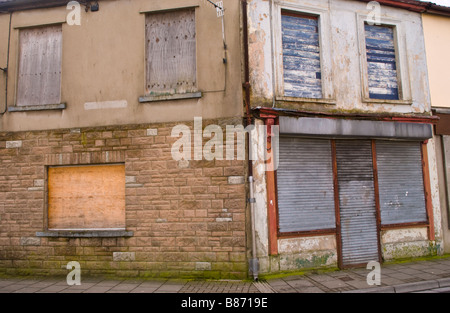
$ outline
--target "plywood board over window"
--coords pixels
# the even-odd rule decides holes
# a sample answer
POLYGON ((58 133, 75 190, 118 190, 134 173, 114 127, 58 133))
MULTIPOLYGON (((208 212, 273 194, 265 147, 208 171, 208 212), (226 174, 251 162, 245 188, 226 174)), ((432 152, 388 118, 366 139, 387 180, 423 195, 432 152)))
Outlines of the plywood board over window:
POLYGON ((149 13, 146 17, 146 95, 153 95, 189 93, 197 91, 196 66, 196 40, 195 9, 188 9, 186 10, 174 11, 159 13, 149 13))
POLYGON ((48 228, 52 230, 125 229, 125 170, 124 165, 106 165, 103 166, 52 167, 48 169, 48 228))
POLYGON ((53 25, 51 26, 21 29, 19 35, 19 46, 20 44, 17 95, 17 106, 31 106, 57 104, 61 103, 61 97, 60 93, 61 87, 61 68, 62 46, 62 25, 53 25))

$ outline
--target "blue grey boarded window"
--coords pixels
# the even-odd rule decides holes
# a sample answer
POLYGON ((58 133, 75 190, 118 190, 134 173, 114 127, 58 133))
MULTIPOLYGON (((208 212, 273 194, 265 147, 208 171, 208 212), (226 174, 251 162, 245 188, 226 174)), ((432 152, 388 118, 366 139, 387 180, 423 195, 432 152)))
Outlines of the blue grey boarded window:
POLYGON ((284 96, 289 97, 312 98, 322 98, 322 88, 319 33, 319 21, 318 17, 298 14, 287 11, 283 11, 281 20, 282 24, 283 71, 284 87, 284 96))
POLYGON ((366 48, 368 72, 369 95, 370 99, 391 100, 399 100, 399 90, 396 53, 396 45, 393 27, 385 26, 370 25, 366 24, 365 26, 366 48))

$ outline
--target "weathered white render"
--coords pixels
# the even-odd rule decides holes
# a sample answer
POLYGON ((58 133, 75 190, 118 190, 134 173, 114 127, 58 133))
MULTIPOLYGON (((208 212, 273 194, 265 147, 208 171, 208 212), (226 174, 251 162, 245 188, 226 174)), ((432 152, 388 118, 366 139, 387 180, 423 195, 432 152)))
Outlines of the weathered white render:
MULTIPOLYGON (((305 1, 301 0, 279 1, 249 0, 249 42, 251 98, 253 108, 275 108, 281 110, 323 112, 330 114, 359 114, 393 116, 431 116, 431 108, 422 20, 420 14, 397 8, 381 6, 380 23, 395 26, 395 38, 397 45, 397 63, 399 75, 401 100, 383 100, 369 99, 365 48, 364 23, 373 12, 366 2, 347 0, 325 0, 305 1), (323 98, 319 99, 294 99, 283 96, 283 64, 281 34, 281 10, 288 10, 318 16, 320 23, 319 32, 323 98)), ((300 236, 296 238, 278 238, 278 254, 271 255, 269 245, 269 228, 267 184, 267 173, 263 161, 255 161, 253 165, 254 175, 255 214, 257 255, 261 273, 270 273, 322 266, 332 267, 337 266, 339 249, 336 236, 332 234, 322 235, 300 236)), ((423 226, 383 230, 379 232, 382 257, 384 261, 395 259, 421 256, 442 253, 442 233, 434 139, 430 139, 427 146, 435 240, 429 241, 428 228, 423 226)), ((265 149, 266 137, 256 131, 252 133, 252 146, 254 150, 265 149)), ((256 125, 264 125, 264 121, 257 119, 256 125)))

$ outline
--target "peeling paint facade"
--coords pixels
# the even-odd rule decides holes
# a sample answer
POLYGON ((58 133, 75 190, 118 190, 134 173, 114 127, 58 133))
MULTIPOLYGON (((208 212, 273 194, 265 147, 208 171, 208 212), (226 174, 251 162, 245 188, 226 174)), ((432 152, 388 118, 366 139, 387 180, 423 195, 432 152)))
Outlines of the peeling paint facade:
MULTIPOLYGON (((334 206, 326 209, 336 213, 335 226, 311 231, 301 231, 286 233, 280 232, 280 219, 286 214, 294 219, 307 207, 320 206, 316 197, 303 207, 295 190, 290 194, 295 200, 282 202, 293 205, 288 208, 280 208, 281 189, 311 188, 312 192, 318 188, 308 187, 308 179, 302 182, 300 172, 292 174, 294 180, 285 187, 279 171, 271 171, 263 161, 253 162, 257 255, 261 274, 300 270, 307 268, 360 266, 367 261, 384 261, 443 253, 441 217, 435 145, 431 130, 433 123, 423 31, 421 14, 395 7, 381 6, 380 25, 394 30, 395 59, 386 63, 392 64, 398 82, 399 96, 395 99, 374 99, 369 91, 371 84, 367 73, 371 70, 368 39, 365 26, 372 11, 364 1, 305 1, 301 0, 275 1, 249 0, 248 4, 249 24, 249 56, 252 111, 256 125, 279 126, 280 138, 288 137, 301 143, 304 138, 314 144, 325 140, 332 145, 330 157, 332 163, 334 181, 330 190, 335 195, 334 206), (298 21, 312 17, 319 20, 318 33, 320 45, 320 73, 311 73, 321 79, 322 96, 318 98, 305 98, 286 96, 286 71, 292 70, 285 54, 296 48, 300 55, 306 41, 298 40, 294 48, 287 39, 291 30, 281 22, 284 15, 297 17, 298 21), (410 157, 411 165, 399 158, 398 162, 409 169, 417 165, 418 173, 413 175, 424 192, 414 193, 424 199, 420 209, 423 216, 413 223, 408 222, 388 223, 385 211, 395 206, 396 201, 408 211, 407 198, 412 196, 406 188, 402 199, 383 202, 385 190, 381 167, 394 161, 383 159, 381 146, 397 142, 410 142, 418 152, 410 157), (355 243, 354 239, 346 239, 346 217, 350 224, 357 219, 343 209, 350 198, 360 203, 369 201, 375 216, 371 215, 372 243, 355 243), (358 140, 369 145, 368 153, 360 160, 367 163, 368 177, 361 178, 361 170, 357 174, 358 178, 349 183, 362 186, 373 195, 365 197, 350 188, 348 199, 343 186, 348 183, 344 171, 344 161, 356 165, 355 153, 348 145, 358 140), (359 245, 373 251, 360 261, 351 252, 359 245), (398 130, 414 124, 420 132, 407 131, 402 135, 398 130), (386 130, 392 127, 397 129, 387 134, 386 130), (366 123, 366 127, 357 126, 366 123)), ((283 148, 274 144, 262 134, 255 131, 252 135, 252 148, 272 156, 279 156, 283 148)), ((292 171, 297 171, 292 150, 288 155, 292 171)), ((306 75, 302 63, 298 63, 298 75, 306 75)), ((369 228, 365 226, 360 232, 364 237, 369 228)), ((307 211, 314 215, 315 210, 311 208, 307 211)), ((312 175, 309 179, 311 186, 314 179, 312 175)), ((367 218, 361 222, 366 226, 367 218)), ((360 210, 361 215, 368 211, 360 210)))

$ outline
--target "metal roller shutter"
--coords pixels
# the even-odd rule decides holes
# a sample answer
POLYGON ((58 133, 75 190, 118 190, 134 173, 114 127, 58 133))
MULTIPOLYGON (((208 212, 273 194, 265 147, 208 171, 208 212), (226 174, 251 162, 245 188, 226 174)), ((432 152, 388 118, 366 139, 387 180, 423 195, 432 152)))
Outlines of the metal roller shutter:
POLYGON ((280 232, 284 233, 305 231, 327 229, 332 229, 336 228, 335 219, 334 190, 331 149, 331 142, 327 140, 306 139, 290 137, 280 137, 280 160, 277 175, 279 222, 280 232))
POLYGON ((407 142, 377 141, 376 144, 380 199, 381 221, 382 225, 416 222, 426 222, 427 220, 423 175, 421 151, 421 144, 418 142, 407 142))
POLYGON ((378 234, 376 218, 376 212, 372 155, 372 146, 371 141, 336 141, 336 153, 338 169, 338 175, 340 206, 340 212, 342 255, 342 261, 344 266, 360 264, 379 260, 378 247, 378 234))

